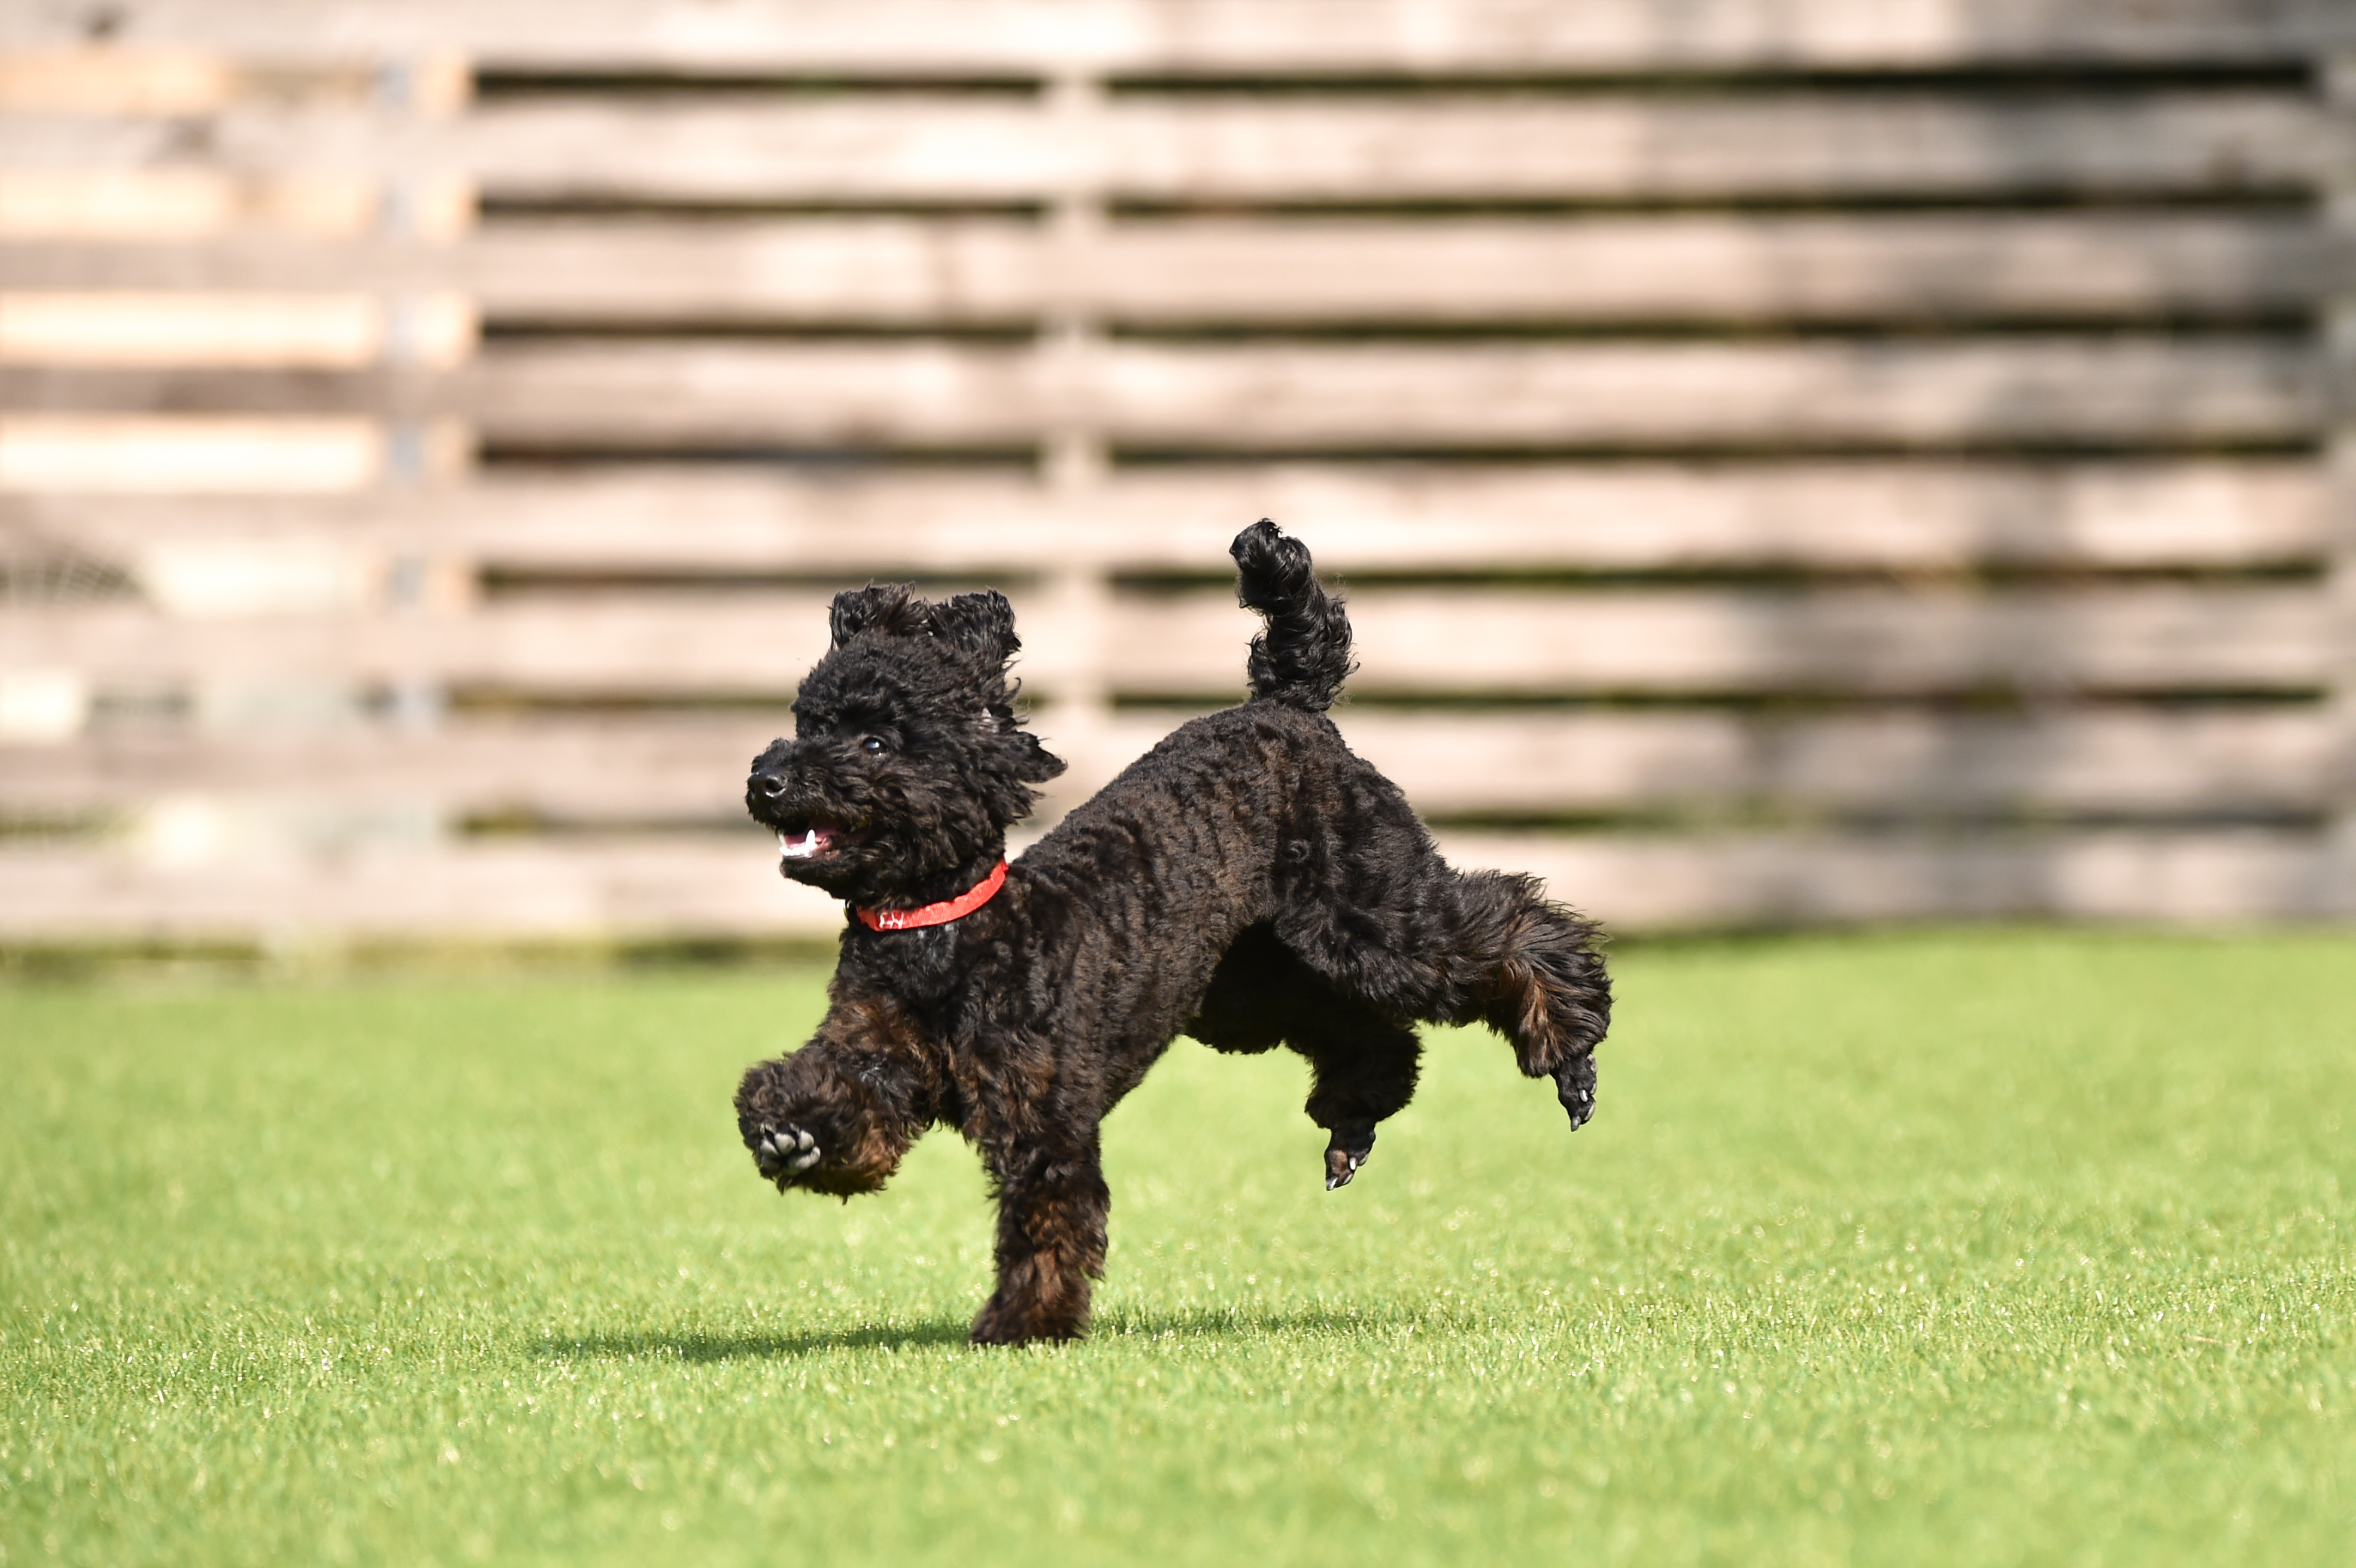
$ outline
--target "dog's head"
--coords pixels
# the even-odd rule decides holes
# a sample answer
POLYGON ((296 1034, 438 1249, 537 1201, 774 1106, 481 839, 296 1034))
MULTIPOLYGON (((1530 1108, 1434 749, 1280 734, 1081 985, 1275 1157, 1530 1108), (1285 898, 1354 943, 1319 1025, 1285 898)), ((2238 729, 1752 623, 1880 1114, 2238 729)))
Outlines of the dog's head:
POLYGON ((782 874, 859 904, 879 905, 947 896, 962 889, 937 890, 940 880, 998 852, 1009 827, 1031 812, 1039 784, 1062 773, 1065 764, 1018 727, 1006 666, 1020 648, 1008 600, 992 590, 932 603, 896 584, 843 592, 832 602, 830 652, 806 676, 795 702, 796 735, 772 743, 753 764, 745 798, 752 816, 779 833, 782 874))

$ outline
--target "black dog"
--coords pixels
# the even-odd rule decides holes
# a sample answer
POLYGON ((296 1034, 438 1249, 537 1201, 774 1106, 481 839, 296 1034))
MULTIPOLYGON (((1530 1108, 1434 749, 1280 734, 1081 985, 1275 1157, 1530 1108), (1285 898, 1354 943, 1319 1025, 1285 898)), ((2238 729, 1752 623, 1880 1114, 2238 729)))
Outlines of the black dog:
POLYGON ((840 593, 831 609, 832 648, 799 688, 794 740, 775 741, 753 764, 747 807, 780 837, 783 872, 851 904, 828 1014, 806 1048, 748 1071, 735 1098, 741 1133, 766 1179, 841 1197, 881 1189, 916 1137, 937 1122, 977 1144, 998 1194, 997 1288, 971 1329, 980 1344, 1069 1339, 1086 1331, 1092 1278, 1102 1275, 1109 1195, 1100 1170, 1098 1125, 1182 1031, 1226 1052, 1293 1048, 1314 1070, 1307 1114, 1329 1133, 1327 1188, 1347 1184, 1370 1152, 1376 1125, 1408 1103, 1418 1077, 1417 1020, 1486 1023, 1512 1042, 1524 1074, 1552 1077, 1575 1129, 1593 1108, 1592 1051, 1607 1029, 1611 995, 1591 925, 1543 898, 1532 878, 1449 869, 1398 789, 1348 750, 1325 715, 1351 667, 1347 616, 1315 581, 1307 549, 1263 520, 1234 541, 1242 603, 1267 619, 1248 655, 1249 701, 1183 725, 1008 868, 1003 836, 1065 765, 1017 726, 1005 669, 1018 645, 1007 600, 991 591, 927 603, 902 586, 840 593))

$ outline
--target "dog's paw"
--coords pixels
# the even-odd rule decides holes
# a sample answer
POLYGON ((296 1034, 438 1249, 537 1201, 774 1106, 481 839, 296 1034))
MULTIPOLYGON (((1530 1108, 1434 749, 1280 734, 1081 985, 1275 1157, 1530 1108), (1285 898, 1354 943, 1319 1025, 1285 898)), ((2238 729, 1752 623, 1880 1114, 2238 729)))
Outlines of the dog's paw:
POLYGON ((994 1294, 977 1317, 969 1332, 969 1342, 976 1346, 1017 1346, 1025 1344, 1066 1342, 1087 1337, 1087 1320, 1085 1298, 1076 1313, 1067 1303, 1063 1311, 1044 1311, 1037 1306, 1009 1302, 1001 1294, 994 1294))
POLYGON ((762 1125, 752 1147, 759 1173, 783 1190, 798 1176, 818 1164, 823 1154, 812 1135, 806 1129, 789 1124, 782 1128, 762 1125))
POLYGON ((1558 1085, 1558 1097, 1569 1119, 1571 1129, 1575 1131, 1590 1121, 1594 1109, 1597 1077, 1593 1056, 1591 1052, 1576 1056, 1556 1071, 1554 1076, 1558 1085))
POLYGON ((1326 1190, 1331 1191, 1348 1184, 1370 1156, 1374 1138, 1370 1131, 1365 1136, 1363 1142, 1346 1142, 1339 1133, 1333 1135, 1324 1157, 1326 1190))

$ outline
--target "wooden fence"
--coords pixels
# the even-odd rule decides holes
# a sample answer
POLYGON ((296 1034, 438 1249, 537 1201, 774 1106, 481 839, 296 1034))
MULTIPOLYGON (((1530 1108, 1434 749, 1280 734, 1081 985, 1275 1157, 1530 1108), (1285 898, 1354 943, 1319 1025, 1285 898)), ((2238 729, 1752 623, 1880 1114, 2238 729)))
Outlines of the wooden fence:
POLYGON ((1242 523, 1273 515, 1347 581, 1363 656, 1344 728, 1416 798, 1458 860, 1539 869, 1562 896, 1624 928, 2005 914, 2201 921, 2347 916, 2356 904, 2356 17, 2345 0, 20 0, 0 28, 0 942, 816 933, 840 914, 780 880, 737 805, 744 774, 821 645, 828 593, 873 577, 1003 586, 1017 602, 1035 728, 1073 763, 1050 818, 1187 713, 1235 699, 1251 620, 1234 606, 1223 547, 1242 523))

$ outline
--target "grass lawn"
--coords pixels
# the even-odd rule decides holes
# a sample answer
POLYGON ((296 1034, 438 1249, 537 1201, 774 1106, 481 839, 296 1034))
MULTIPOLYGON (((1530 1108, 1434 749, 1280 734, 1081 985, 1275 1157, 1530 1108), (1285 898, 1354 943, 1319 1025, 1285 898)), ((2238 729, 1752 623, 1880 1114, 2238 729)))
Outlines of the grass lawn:
POLYGON ((1630 948, 1594 1125, 1569 1136, 1549 1086, 1524 1083, 1487 1035, 1434 1037, 1423 1091, 1351 1189, 1327 1195, 1294 1058, 1224 1059, 1183 1042, 1107 1127, 1114 1244, 1091 1343, 981 1353, 959 1343, 988 1282, 988 1217, 971 1151, 937 1133, 886 1194, 844 1205, 767 1189, 736 1144, 728 1097, 744 1063, 799 1040, 821 1005, 819 976, 730 973, 398 985, 0 992, 0 1563, 2347 1563, 2356 1544, 2356 938, 2316 934, 2216 939, 2001 930, 1630 948))

